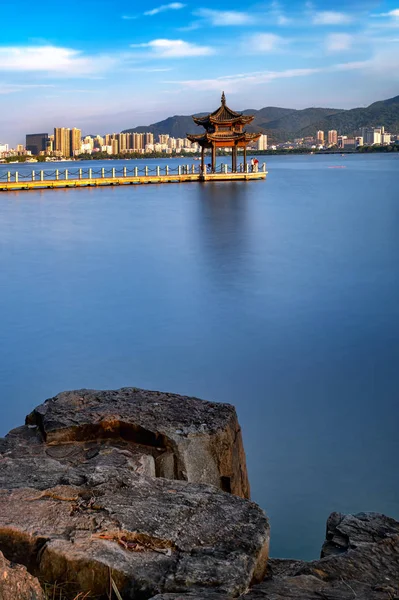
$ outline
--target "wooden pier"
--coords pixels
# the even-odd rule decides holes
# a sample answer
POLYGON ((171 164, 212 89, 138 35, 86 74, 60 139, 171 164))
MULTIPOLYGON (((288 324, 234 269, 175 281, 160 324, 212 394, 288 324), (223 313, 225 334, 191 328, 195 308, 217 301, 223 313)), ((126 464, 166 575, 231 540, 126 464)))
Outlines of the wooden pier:
POLYGON ((124 167, 120 169, 91 169, 75 169, 71 170, 35 171, 29 173, 7 172, 0 176, 0 191, 71 188, 150 184, 196 182, 265 180, 267 173, 265 163, 258 169, 254 170, 248 165, 240 165, 237 171, 233 172, 225 165, 220 166, 217 172, 211 172, 205 168, 203 172, 194 166, 180 166, 175 169, 167 167, 157 167, 150 169, 149 167, 128 169, 124 167))

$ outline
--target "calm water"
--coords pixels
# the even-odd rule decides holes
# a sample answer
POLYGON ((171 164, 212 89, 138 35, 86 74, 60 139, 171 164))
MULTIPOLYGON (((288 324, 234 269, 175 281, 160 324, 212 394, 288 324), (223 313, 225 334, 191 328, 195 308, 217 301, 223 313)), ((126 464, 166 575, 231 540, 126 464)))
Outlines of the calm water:
POLYGON ((2 391, 1 434, 21 423, 33 406, 62 390, 77 388, 111 388, 133 386, 172 391, 235 404, 243 429, 253 495, 271 518, 273 556, 317 557, 324 534, 324 523, 330 511, 377 510, 399 517, 398 437, 399 344, 399 156, 267 157, 269 174, 267 182, 196 184, 25 192, 0 194, 0 298, 2 319, 0 357, 2 391))

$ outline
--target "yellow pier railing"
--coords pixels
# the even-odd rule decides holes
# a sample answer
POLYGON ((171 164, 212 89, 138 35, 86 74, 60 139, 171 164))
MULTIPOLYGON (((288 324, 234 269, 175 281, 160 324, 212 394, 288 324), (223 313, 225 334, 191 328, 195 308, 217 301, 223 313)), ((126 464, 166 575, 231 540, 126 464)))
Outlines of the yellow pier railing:
POLYGON ((63 170, 56 169, 52 171, 46 170, 34 171, 30 173, 16 172, 7 172, 0 174, 0 191, 46 189, 111 186, 135 184, 148 184, 219 181, 237 181, 260 180, 265 179, 267 174, 265 162, 259 169, 241 164, 235 173, 226 165, 220 165, 215 173, 206 168, 202 171, 194 165, 180 165, 173 169, 168 166, 151 168, 147 166, 142 168, 137 167, 131 168, 124 167, 120 169, 113 168, 107 169, 103 167, 99 169, 94 168, 63 170))

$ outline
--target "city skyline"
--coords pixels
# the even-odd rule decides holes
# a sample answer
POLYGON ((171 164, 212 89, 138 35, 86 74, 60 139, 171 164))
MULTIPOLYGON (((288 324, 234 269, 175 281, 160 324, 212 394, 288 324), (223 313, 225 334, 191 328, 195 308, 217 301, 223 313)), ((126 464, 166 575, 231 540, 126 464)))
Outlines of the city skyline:
POLYGON ((99 130, 100 124, 107 130, 116 130, 153 123, 173 114, 191 114, 212 108, 216 94, 225 89, 235 107, 257 108, 275 105, 285 107, 327 106, 341 108, 369 105, 376 97, 389 97, 397 94, 399 79, 399 2, 391 0, 358 2, 292 1, 253 2, 244 7, 236 0, 231 0, 227 9, 224 3, 165 2, 152 0, 143 8, 123 0, 114 8, 104 0, 73 0, 65 6, 45 1, 35 8, 26 0, 20 0, 18 28, 14 26, 14 10, 9 2, 2 9, 2 40, 0 47, 0 141, 8 140, 14 145, 22 141, 26 131, 47 131, 55 121, 72 121, 86 133, 99 130))

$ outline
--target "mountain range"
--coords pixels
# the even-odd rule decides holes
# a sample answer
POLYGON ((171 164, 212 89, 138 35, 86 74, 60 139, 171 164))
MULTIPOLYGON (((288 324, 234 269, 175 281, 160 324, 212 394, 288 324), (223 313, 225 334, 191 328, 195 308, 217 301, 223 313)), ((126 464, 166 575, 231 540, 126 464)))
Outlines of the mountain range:
MULTIPOLYGON (((254 121, 246 128, 250 132, 261 132, 267 134, 269 143, 278 142, 309 136, 314 136, 318 130, 327 131, 333 129, 337 130, 339 135, 356 133, 360 127, 375 127, 383 124, 389 133, 399 133, 399 95, 386 100, 376 102, 365 108, 356 108, 347 110, 330 108, 307 108, 302 110, 274 107, 266 107, 258 110, 246 109, 242 113, 254 115, 254 121)), ((184 138, 187 133, 199 133, 199 129, 193 121, 191 116, 177 115, 147 126, 141 126, 124 130, 124 133, 137 133, 152 132, 156 136, 163 134, 168 134, 173 137, 184 138)), ((195 116, 203 115, 207 113, 199 113, 195 116)))

